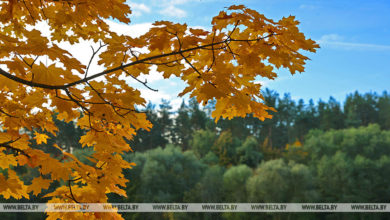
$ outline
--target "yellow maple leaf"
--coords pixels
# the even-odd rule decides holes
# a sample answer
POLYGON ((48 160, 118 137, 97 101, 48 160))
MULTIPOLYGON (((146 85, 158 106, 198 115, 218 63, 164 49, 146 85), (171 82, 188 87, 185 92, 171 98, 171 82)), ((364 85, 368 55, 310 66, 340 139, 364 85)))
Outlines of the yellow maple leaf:
POLYGON ((45 134, 43 134, 36 132, 33 134, 35 135, 34 138, 36 140, 37 144, 47 143, 48 136, 45 134))
POLYGON ((28 192, 33 192, 34 195, 38 195, 42 190, 43 189, 48 189, 52 180, 48 179, 44 179, 40 176, 32 180, 32 184, 28 186, 28 192))
POLYGON ((0 153, 0 159, 1 157, 0 164, 0 168, 3 169, 9 168, 9 166, 16 166, 17 164, 17 162, 15 156, 7 154, 5 154, 1 152, 0 153))

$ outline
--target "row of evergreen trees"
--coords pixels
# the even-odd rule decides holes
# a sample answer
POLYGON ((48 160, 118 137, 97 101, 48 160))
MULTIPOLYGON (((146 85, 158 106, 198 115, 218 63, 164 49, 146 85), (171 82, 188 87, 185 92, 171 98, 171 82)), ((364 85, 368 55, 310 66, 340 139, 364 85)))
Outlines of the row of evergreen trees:
POLYGON ((168 101, 163 99, 157 110, 154 104, 149 103, 146 110, 149 119, 154 125, 150 132, 146 131, 139 131, 132 143, 133 148, 137 151, 145 151, 159 146, 163 147, 170 143, 180 147, 184 150, 190 149, 190 141, 195 131, 202 130, 211 130, 217 133, 229 130, 233 136, 242 140, 249 136, 254 136, 259 143, 263 143, 270 148, 283 148, 289 143, 293 143, 298 140, 302 142, 309 130, 315 129, 328 130, 362 126, 366 126, 373 123, 379 124, 382 129, 390 129, 390 94, 384 92, 380 95, 373 93, 360 94, 356 92, 347 96, 343 106, 332 97, 326 102, 320 100, 316 105, 311 99, 307 104, 302 99, 297 102, 295 102, 288 93, 281 97, 277 92, 267 89, 263 92, 266 104, 275 108, 278 112, 271 112, 274 118, 261 121, 252 117, 228 119, 220 119, 216 125, 210 115, 215 103, 211 102, 202 110, 199 106, 195 99, 190 99, 188 105, 183 101, 180 107, 175 113, 168 101))

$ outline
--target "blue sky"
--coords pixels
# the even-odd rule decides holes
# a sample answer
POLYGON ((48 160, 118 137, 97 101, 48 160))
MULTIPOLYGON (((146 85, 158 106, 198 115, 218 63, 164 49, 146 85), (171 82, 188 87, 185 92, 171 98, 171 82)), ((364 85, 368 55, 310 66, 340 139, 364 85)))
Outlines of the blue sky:
MULTIPOLYGON (((127 1, 132 6, 133 12, 131 16, 132 24, 138 24, 151 23, 157 20, 168 20, 181 23, 186 23, 191 26, 198 26, 209 28, 212 16, 217 15, 219 11, 233 4, 243 4, 248 7, 256 10, 268 17, 277 20, 285 16, 294 15, 301 23, 299 27, 307 36, 319 42, 321 47, 316 54, 308 54, 311 60, 307 64, 305 72, 292 76, 284 70, 280 70, 278 79, 274 81, 265 81, 265 87, 276 90, 279 94, 288 93, 296 100, 303 98, 306 102, 312 97, 316 102, 320 99, 327 100, 332 96, 342 102, 346 95, 355 91, 364 92, 376 92, 381 93, 385 90, 389 90, 390 80, 390 0, 374 0, 370 1, 350 0, 346 1, 322 0, 301 1, 293 0, 246 0, 242 1, 202 0, 153 0, 141 1, 127 1)), ((169 83, 156 80, 152 82, 153 87, 158 87, 160 95, 148 94, 149 98, 154 101, 159 97, 171 99, 176 106, 180 102, 176 95, 184 85, 174 79, 169 83)))

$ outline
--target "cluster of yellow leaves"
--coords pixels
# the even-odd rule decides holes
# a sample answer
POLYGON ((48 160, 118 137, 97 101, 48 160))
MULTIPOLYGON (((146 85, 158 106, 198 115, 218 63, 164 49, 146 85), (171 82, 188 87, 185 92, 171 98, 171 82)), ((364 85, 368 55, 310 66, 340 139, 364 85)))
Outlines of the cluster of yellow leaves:
MULTIPOLYGON (((152 60, 154 64, 158 65, 157 69, 166 78, 174 75, 182 78, 188 85, 179 95, 190 94, 191 97, 196 97, 199 103, 205 104, 209 99, 216 99, 217 103, 213 116, 217 120, 221 117, 231 118, 237 116, 243 117, 250 113, 263 120, 270 117, 266 110, 274 110, 262 104, 260 90, 261 85, 255 81, 258 76, 273 79, 277 77, 276 69, 281 67, 288 68, 292 74, 303 71, 305 62, 308 58, 300 53, 300 50, 307 50, 313 52, 318 45, 313 41, 306 38, 297 28, 298 23, 292 15, 277 22, 267 18, 255 11, 241 6, 232 6, 230 15, 223 11, 213 19, 213 30, 209 32, 199 29, 188 28, 185 24, 175 24, 171 22, 162 21, 154 23, 154 27, 144 35, 135 39, 123 36, 123 42, 118 41, 114 46, 109 46, 102 55, 103 59, 99 62, 109 68, 121 65, 123 54, 128 51, 135 52, 137 47, 146 47, 149 51, 133 57, 129 56, 128 62, 136 62, 140 60, 149 61, 149 57, 170 54, 170 56, 164 56, 152 60)), ((148 65, 140 65, 127 71, 137 76, 141 72, 145 74, 149 72, 148 65)))
MULTIPOLYGON (((271 117, 267 111, 273 109, 263 104, 258 77, 273 79, 277 77, 276 69, 281 67, 288 68, 292 74, 303 71, 306 57, 301 54, 301 49, 314 52, 318 45, 303 35, 297 28, 298 22, 291 16, 276 22, 255 11, 242 6, 233 6, 213 18, 211 31, 190 28, 185 24, 177 24, 165 21, 155 22, 153 27, 146 34, 135 38, 110 32, 105 19, 110 18, 129 24, 130 9, 124 0, 103 0, 99 1, 77 0, 9 0, 0 2, 0 103, 0 170, 0 195, 6 198, 29 198, 29 192, 37 196, 55 180, 65 184, 45 196, 52 197, 51 202, 107 202, 107 193, 115 193, 126 196, 123 189, 128 181, 121 171, 135 165, 124 160, 122 155, 132 149, 125 140, 133 137, 138 129, 150 129, 151 125, 144 113, 138 112, 135 106, 146 105, 138 89, 131 88, 126 82, 126 78, 135 79, 142 74, 148 74, 152 65, 167 78, 173 75, 181 78, 188 85, 179 95, 189 94, 203 104, 216 99, 216 108, 212 115, 217 120, 221 117, 245 116, 250 113, 263 120, 271 117), (94 165, 84 164, 71 154, 56 145, 50 146, 59 154, 51 155, 38 147, 47 143, 48 133, 55 135, 57 129, 51 117, 54 111, 60 120, 70 121, 75 120, 80 128, 86 129, 87 133, 79 140, 83 147, 93 147, 94 153, 89 159, 94 165), (100 43, 105 49, 96 55, 97 63, 107 68, 104 72, 87 75, 88 64, 75 59, 69 51, 60 47, 58 43, 65 41, 71 44, 78 43, 80 39, 100 43), (13 170, 16 166, 26 166, 37 169, 40 174, 27 186, 13 170), (44 36, 35 26, 44 23, 51 31, 44 36)), ((71 213, 50 213, 48 218, 120 218, 116 213, 101 214, 71 213)))
POLYGON ((305 158, 308 154, 308 152, 304 151, 303 146, 303 144, 298 140, 297 140, 292 144, 286 144, 285 149, 287 157, 292 157, 292 156, 301 158, 305 158))
POLYGON ((286 144, 285 149, 286 150, 288 151, 289 149, 294 148, 300 148, 302 147, 302 143, 298 140, 297 140, 292 144, 286 144))

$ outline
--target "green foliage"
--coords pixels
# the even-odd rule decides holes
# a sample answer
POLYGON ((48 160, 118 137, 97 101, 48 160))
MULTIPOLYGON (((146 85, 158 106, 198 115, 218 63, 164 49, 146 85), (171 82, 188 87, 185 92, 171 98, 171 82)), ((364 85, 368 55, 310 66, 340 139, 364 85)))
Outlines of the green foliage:
POLYGON ((57 115, 53 115, 53 119, 58 129, 58 130, 57 134, 55 138, 52 134, 49 134, 50 140, 49 138, 48 143, 49 145, 51 141, 55 140, 56 144, 64 149, 69 152, 73 149, 79 149, 81 148, 81 144, 79 142, 79 137, 85 134, 85 131, 81 129, 76 124, 74 121, 67 122, 60 120, 57 119, 57 115))
POLYGON ((181 202, 185 192, 193 188, 194 185, 198 182, 202 175, 205 166, 197 159, 193 153, 189 151, 182 153, 179 148, 169 144, 165 149, 159 148, 142 153, 136 153, 135 157, 130 159, 138 164, 135 173, 139 176, 134 176, 134 179, 139 179, 139 184, 138 189, 133 191, 136 195, 129 193, 129 197, 133 202, 135 197, 140 202, 168 202, 172 201, 181 202))
POLYGON ((305 141, 305 151, 308 151, 312 161, 318 161, 322 157, 335 155, 338 150, 344 153, 349 157, 353 159, 358 155, 363 155, 368 158, 373 159, 378 159, 384 155, 390 155, 390 131, 380 130, 379 125, 373 124, 366 127, 353 128, 341 130, 333 130, 326 132, 319 130, 314 130, 309 133, 305 141))
POLYGON ((331 202, 388 202, 390 193, 385 176, 390 176, 390 159, 388 155, 390 154, 390 131, 381 131, 379 125, 370 125, 366 127, 353 128, 342 130, 334 130, 326 132, 317 130, 310 133, 306 141, 304 146, 310 157, 310 166, 317 171, 318 185, 319 189, 322 193, 322 199, 331 202))
POLYGON ((382 96, 379 97, 377 105, 378 113, 378 122, 382 129, 384 129, 389 130, 390 128, 390 113, 389 115, 390 109, 390 95, 386 92, 384 92, 382 96))
POLYGON ((248 136, 243 144, 239 147, 236 150, 238 158, 238 163, 241 164, 245 164, 253 168, 257 166, 263 158, 263 154, 259 151, 260 147, 257 141, 254 137, 250 136, 248 136))
POLYGON ((73 151, 73 155, 82 162, 91 166, 93 166, 93 164, 89 159, 94 152, 95 151, 91 148, 84 148, 80 149, 76 149, 73 151))
POLYGON ((225 201, 224 200, 223 179, 225 168, 218 165, 208 167, 202 178, 195 186, 195 187, 185 194, 185 202, 191 202, 196 203, 205 202, 216 203, 225 201))
POLYGON ((235 203, 246 202, 247 200, 247 192, 245 187, 244 187, 248 179, 252 174, 253 173, 252 169, 247 166, 243 164, 242 165, 230 167, 225 173, 223 176, 223 187, 225 190, 225 202, 231 202, 235 203))
POLYGON ((210 151, 210 152, 207 153, 201 160, 204 164, 213 165, 217 165, 219 162, 219 158, 214 153, 210 151))
POLYGON ((249 193, 248 201, 253 202, 308 202, 312 201, 316 198, 317 194, 315 190, 315 186, 313 181, 313 177, 308 167, 302 164, 297 164, 292 161, 285 163, 281 158, 276 160, 272 160, 262 163, 256 170, 256 174, 249 178, 246 186, 249 193))
POLYGON ((198 157, 198 158, 202 158, 203 157, 210 152, 210 150, 216 140, 217 137, 215 132, 208 130, 198 130, 194 132, 193 137, 190 143, 191 148, 198 157))
POLYGON ((137 151, 137 152, 141 152, 158 147, 164 147, 168 142, 164 135, 164 131, 166 126, 163 122, 166 122, 162 118, 167 116, 159 116, 155 109, 155 105, 149 102, 145 110, 149 121, 154 125, 149 131, 143 129, 139 130, 133 140, 129 141, 133 149, 137 151))
POLYGON ((371 123, 374 123, 378 121, 378 113, 377 108, 378 98, 376 94, 368 93, 364 95, 360 95, 357 91, 352 95, 347 96, 344 107, 344 111, 346 114, 346 126, 349 127, 366 126, 371 123))
POLYGON ((344 115, 341 109, 339 102, 338 102, 332 97, 330 97, 328 103, 325 103, 320 101, 318 107, 319 114, 320 116, 319 121, 320 119, 320 128, 323 130, 336 129, 340 129, 344 127, 344 115))
POLYGON ((175 134, 171 137, 174 144, 182 146, 182 149, 188 149, 189 145, 189 142, 191 138, 192 130, 190 120, 189 111, 188 107, 183 100, 183 101, 179 109, 178 108, 177 116, 175 120, 175 125, 173 129, 173 134, 175 134))
POLYGON ((219 163, 224 166, 228 166, 234 164, 235 164, 236 160, 236 148, 239 144, 237 139, 233 137, 232 132, 228 130, 221 133, 218 138, 215 142, 212 148, 212 150, 219 158, 219 163))
POLYGON ((196 130, 205 129, 206 125, 207 117, 205 112, 200 109, 199 104, 195 98, 191 98, 189 102, 190 113, 190 122, 193 130, 196 130))

